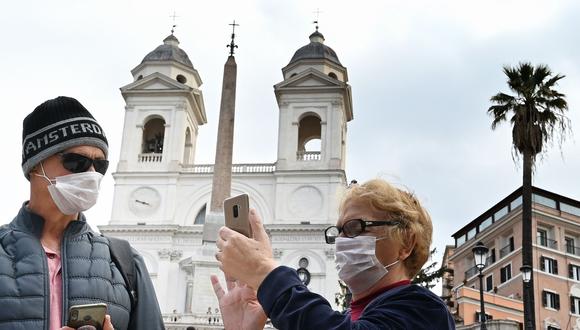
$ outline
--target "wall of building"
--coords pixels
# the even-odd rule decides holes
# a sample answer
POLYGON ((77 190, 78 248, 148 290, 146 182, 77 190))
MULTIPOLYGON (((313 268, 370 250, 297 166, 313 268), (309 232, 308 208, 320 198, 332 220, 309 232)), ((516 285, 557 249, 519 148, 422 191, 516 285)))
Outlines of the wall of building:
MULTIPOLYGON (((513 206, 507 214, 503 212, 482 230, 473 230, 466 226, 459 233, 458 237, 466 237, 466 241, 455 248, 448 261, 454 268, 454 287, 452 291, 457 302, 457 312, 465 326, 475 322, 475 313, 479 311, 479 279, 474 265, 472 249, 477 241, 482 241, 490 250, 495 249, 495 260, 488 258, 488 262, 483 271, 486 313, 492 315, 494 319, 508 319, 522 321, 522 317, 518 316, 519 311, 523 312, 522 303, 522 279, 520 271, 522 257, 521 252, 522 237, 521 232, 521 206, 510 196, 482 215, 478 221, 473 221, 469 226, 477 226, 496 210, 501 210, 505 204, 513 206), (511 279, 501 283, 501 269, 507 265, 511 265, 511 279), (488 288, 486 280, 490 274, 493 278, 492 288, 488 288), (513 240, 513 249, 510 245, 510 236, 513 240)), ((533 231, 534 288, 536 323, 538 329, 545 329, 550 326, 562 329, 580 329, 580 308, 571 311, 570 296, 580 298, 580 276, 571 277, 569 265, 580 266, 580 223, 579 202, 545 191, 534 192, 532 231, 533 231), (543 299, 543 291, 559 294, 559 306, 547 306, 543 299), (544 261, 545 257, 554 261, 544 261)))

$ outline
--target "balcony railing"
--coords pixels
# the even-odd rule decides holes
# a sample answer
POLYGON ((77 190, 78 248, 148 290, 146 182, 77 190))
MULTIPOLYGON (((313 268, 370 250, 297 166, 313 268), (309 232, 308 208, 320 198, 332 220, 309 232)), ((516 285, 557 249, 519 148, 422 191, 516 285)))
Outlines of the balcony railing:
POLYGON ((302 161, 317 161, 321 160, 321 152, 319 151, 298 151, 297 154, 297 160, 302 161))
POLYGON ((139 154, 138 159, 139 162, 149 163, 156 162, 161 162, 162 160, 162 154, 160 153, 145 153, 143 154, 139 154))
POLYGON ((468 269, 465 273, 465 278, 467 279, 477 274, 478 272, 478 268, 475 266, 471 267, 473 268, 468 269))
POLYGON ((580 256, 580 248, 570 244, 566 244, 566 253, 571 254, 578 256, 580 256))
POLYGON ((486 266, 492 265, 495 261, 495 256, 489 255, 486 259, 486 266))
MULTIPOLYGON (((162 314, 163 320, 167 329, 186 330, 188 326, 193 326, 197 329, 223 329, 223 321, 219 312, 211 314, 197 313, 180 313, 162 314)), ((269 321, 265 326, 264 329, 274 329, 269 321)))
POLYGON ((537 237, 537 244, 553 249, 557 249, 557 241, 555 240, 549 239, 545 237, 543 237, 539 236, 541 237, 537 237))
POLYGON ((502 248, 499 252, 500 254, 500 258, 502 258, 504 257, 513 251, 514 251, 514 248, 512 244, 510 243, 502 248))
MULTIPOLYGON (((232 173, 271 173, 275 171, 277 165, 270 163, 257 163, 253 164, 232 164, 232 173)), ((214 171, 214 164, 200 164, 198 165, 184 165, 183 167, 184 171, 188 172, 192 172, 196 174, 212 174, 214 171)))

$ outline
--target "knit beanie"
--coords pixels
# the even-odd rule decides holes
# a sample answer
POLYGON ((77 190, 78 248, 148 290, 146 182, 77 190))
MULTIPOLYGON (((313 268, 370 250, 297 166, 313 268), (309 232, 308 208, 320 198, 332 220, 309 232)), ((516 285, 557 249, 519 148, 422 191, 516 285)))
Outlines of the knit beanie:
POLYGON ((60 96, 54 99, 48 100, 40 105, 23 120, 22 149, 22 169, 26 178, 29 179, 29 173, 39 162, 59 152, 75 146, 86 145, 100 148, 107 158, 108 150, 108 143, 103 130, 94 118, 84 106, 74 98, 60 96))

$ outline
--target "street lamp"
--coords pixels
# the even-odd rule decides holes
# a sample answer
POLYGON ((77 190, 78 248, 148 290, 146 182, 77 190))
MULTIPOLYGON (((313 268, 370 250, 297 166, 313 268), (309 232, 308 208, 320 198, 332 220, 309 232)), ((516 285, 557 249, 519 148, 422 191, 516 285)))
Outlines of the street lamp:
POLYGON ((302 268, 302 267, 297 269, 297 273, 302 283, 306 286, 310 283, 311 276, 309 272, 306 268, 302 268))
POLYGON ((524 266, 520 267, 520 270, 522 274, 522 279, 524 283, 529 283, 531 279, 532 269, 532 267, 528 265, 522 265, 524 266))
POLYGON ((533 330, 535 321, 534 320, 533 309, 534 308, 530 307, 531 303, 533 296, 533 291, 531 290, 532 270, 533 272, 532 266, 525 264, 519 268, 522 274, 523 285, 524 305, 524 314, 525 330, 533 330))
POLYGON ((486 329, 486 317, 484 305, 483 284, 483 276, 482 271, 484 267, 485 269, 487 256, 489 250, 482 242, 478 242, 472 250, 474 255, 475 265, 479 271, 479 276, 478 274, 480 285, 479 284, 480 296, 480 308, 481 310, 480 315, 480 319, 481 325, 480 329, 486 329))

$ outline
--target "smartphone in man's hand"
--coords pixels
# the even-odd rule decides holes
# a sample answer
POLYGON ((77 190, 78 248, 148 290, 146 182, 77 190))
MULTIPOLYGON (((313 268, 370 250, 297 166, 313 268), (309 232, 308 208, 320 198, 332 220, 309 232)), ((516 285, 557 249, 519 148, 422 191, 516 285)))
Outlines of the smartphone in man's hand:
POLYGON ((224 205, 225 223, 226 227, 236 231, 248 237, 252 237, 252 230, 249 221, 249 198, 247 194, 241 194, 224 200, 224 205))
POLYGON ((94 303, 96 304, 75 305, 71 306, 69 310, 67 326, 76 329, 80 328, 84 326, 93 326, 97 330, 102 330, 104 325, 105 320, 105 316, 107 312, 107 304, 101 303, 94 303))

